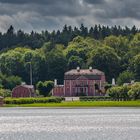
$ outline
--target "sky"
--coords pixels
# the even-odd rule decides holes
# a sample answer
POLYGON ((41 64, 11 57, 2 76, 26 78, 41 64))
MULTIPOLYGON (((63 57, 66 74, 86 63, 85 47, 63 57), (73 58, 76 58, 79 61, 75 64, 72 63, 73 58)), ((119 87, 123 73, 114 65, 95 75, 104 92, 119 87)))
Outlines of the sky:
POLYGON ((10 25, 13 25, 16 30, 21 29, 25 31, 26 32, 30 32, 33 30, 39 32, 42 30, 46 30, 50 31, 59 29, 61 30, 65 24, 79 27, 82 23, 86 26, 89 27, 93 26, 97 24, 112 26, 116 25, 127 26, 132 27, 130 26, 136 25, 139 29, 140 23, 140 0, 0 0, 0 31, 2 32, 6 32, 10 25))

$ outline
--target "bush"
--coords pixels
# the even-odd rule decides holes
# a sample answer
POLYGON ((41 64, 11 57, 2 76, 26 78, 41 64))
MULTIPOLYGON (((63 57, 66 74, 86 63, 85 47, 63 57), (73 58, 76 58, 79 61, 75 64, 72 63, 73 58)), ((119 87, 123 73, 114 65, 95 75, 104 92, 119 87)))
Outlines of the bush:
POLYGON ((107 93, 112 99, 117 100, 128 100, 129 99, 128 92, 129 91, 131 87, 129 86, 115 86, 117 87, 113 87, 107 90, 107 93))
POLYGON ((54 82, 52 81, 44 81, 46 82, 39 81, 36 86, 38 91, 39 91, 39 94, 45 96, 45 97, 50 95, 50 92, 54 86, 54 82))
POLYGON ((132 85, 130 90, 129 90, 128 94, 131 99, 135 100, 139 98, 140 98, 140 83, 138 82, 132 85))
POLYGON ((0 89, 0 96, 5 97, 3 98, 7 97, 11 97, 11 91, 6 89, 0 89))
POLYGON ((4 100, 5 104, 26 104, 41 103, 60 103, 62 100, 62 98, 56 97, 51 97, 47 98, 5 98, 4 100))
POLYGON ((107 96, 81 96, 80 99, 80 101, 104 101, 111 100, 111 97, 107 96))

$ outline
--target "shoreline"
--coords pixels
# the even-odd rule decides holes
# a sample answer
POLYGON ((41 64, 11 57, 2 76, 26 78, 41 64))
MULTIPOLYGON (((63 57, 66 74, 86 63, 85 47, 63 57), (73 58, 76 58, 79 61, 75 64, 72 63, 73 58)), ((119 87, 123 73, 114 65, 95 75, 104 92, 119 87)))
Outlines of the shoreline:
POLYGON ((69 102, 53 103, 41 103, 25 104, 4 104, 2 107, 2 108, 7 107, 11 108, 14 107, 20 107, 31 108, 29 107, 34 108, 92 108, 99 107, 97 108, 104 107, 106 108, 111 107, 135 107, 139 108, 140 106, 140 100, 136 100, 138 101, 77 101, 69 102))
POLYGON ((110 106, 106 107, 100 107, 102 106, 96 107, 98 106, 94 107, 24 107, 20 106, 22 107, 0 107, 0 109, 5 109, 9 108, 14 109, 109 109, 113 108, 118 109, 116 108, 121 109, 125 109, 123 108, 127 109, 132 108, 136 109, 140 109, 140 107, 132 106, 127 107, 123 106, 118 107, 120 106, 116 107, 118 106, 114 106, 110 107, 112 106, 108 107, 110 106))

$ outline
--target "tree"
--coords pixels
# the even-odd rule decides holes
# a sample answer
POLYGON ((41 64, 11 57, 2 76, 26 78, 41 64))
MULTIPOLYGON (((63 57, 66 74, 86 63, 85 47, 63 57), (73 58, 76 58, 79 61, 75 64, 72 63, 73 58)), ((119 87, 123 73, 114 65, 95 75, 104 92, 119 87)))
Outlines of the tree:
POLYGON ((91 52, 90 58, 88 60, 88 66, 93 66, 91 67, 96 68, 104 72, 105 72, 107 80, 107 81, 111 81, 112 78, 116 78, 120 72, 120 59, 112 48, 106 46, 104 47, 100 47, 99 49, 99 47, 91 52))
POLYGON ((1 83, 2 86, 0 87, 2 88, 11 90, 18 85, 20 85, 22 83, 22 79, 21 78, 17 76, 12 76, 14 75, 10 76, 7 76, 1 73, 0 75, 1 83))
POLYGON ((125 83, 131 83, 132 80, 134 80, 134 74, 132 72, 128 71, 123 71, 125 72, 120 73, 118 78, 117 79, 117 84, 119 85, 123 85, 125 83))
POLYGON ((140 53, 140 33, 137 33, 133 38, 130 43, 129 50, 129 57, 131 58, 136 55, 140 53))
POLYGON ((71 56, 68 61, 68 69, 74 69, 78 67, 78 66, 81 67, 82 67, 84 63, 82 58, 81 58, 77 56, 71 56))
POLYGON ((12 75, 17 75, 21 77, 23 76, 24 72, 24 65, 22 59, 21 59, 23 54, 22 53, 15 50, 11 50, 7 51, 7 52, 0 55, 0 65, 1 71, 3 74, 12 75))
POLYGON ((23 79, 28 83, 30 83, 30 64, 32 68, 33 81, 33 84, 35 84, 40 80, 45 80, 47 76, 47 73, 44 72, 48 69, 47 68, 45 58, 45 56, 40 52, 36 50, 37 51, 31 50, 27 50, 29 51, 26 51, 23 55, 22 59, 24 63, 24 65, 25 69, 24 67, 27 76, 23 79))
POLYGON ((57 80, 61 83, 63 83, 64 73, 66 70, 67 65, 67 61, 62 51, 55 49, 53 50, 47 54, 46 58, 47 68, 48 75, 47 79, 50 80, 59 79, 57 80))
POLYGON ((90 37, 85 38, 78 36, 77 37, 73 39, 74 40, 70 42, 68 46, 65 50, 65 54, 67 59, 69 60, 70 57, 75 56, 76 56, 82 59, 84 63, 86 63, 88 56, 89 58, 89 53, 98 46, 101 46, 99 45, 103 46, 101 44, 100 42, 95 40, 96 39, 88 38, 90 37))
POLYGON ((50 92, 54 86, 54 82, 52 81, 44 81, 46 82, 39 81, 36 86, 36 87, 40 94, 41 95, 45 96, 45 97, 50 95, 50 92))
POLYGON ((87 37, 88 33, 88 31, 87 27, 85 27, 82 23, 80 28, 81 34, 81 36, 86 37, 87 37))
POLYGON ((130 64, 130 70, 134 72, 135 76, 136 81, 137 80, 140 80, 140 54, 139 54, 135 56, 131 59, 130 64))
POLYGON ((128 45, 129 43, 127 38, 126 37, 118 36, 120 37, 112 36, 108 36, 110 37, 106 37, 104 41, 104 42, 106 45, 111 47, 115 49, 115 51, 117 54, 118 55, 121 57, 125 55, 128 50, 128 45))
POLYGON ((4 83, 3 84, 4 88, 6 89, 10 89, 11 90, 18 85, 21 85, 22 81, 22 79, 20 77, 16 76, 10 76, 6 78, 4 83))

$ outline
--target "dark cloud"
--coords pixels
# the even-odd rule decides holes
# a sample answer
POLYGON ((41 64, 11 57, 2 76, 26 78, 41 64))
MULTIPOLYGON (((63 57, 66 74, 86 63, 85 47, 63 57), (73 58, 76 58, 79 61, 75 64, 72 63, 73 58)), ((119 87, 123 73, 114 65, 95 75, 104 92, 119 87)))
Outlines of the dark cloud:
POLYGON ((62 3, 60 4, 64 3, 73 4, 74 2, 74 0, 0 0, 1 3, 17 4, 25 4, 29 3, 33 4, 31 3, 38 4, 42 4, 40 5, 45 4, 51 5, 54 4, 58 4, 62 3))
POLYGON ((84 0, 84 2, 91 4, 101 4, 105 2, 105 0, 84 0))
POLYGON ((121 18, 127 18, 140 19, 140 1, 138 0, 117 0, 119 1, 112 0, 108 0, 108 2, 107 2, 102 5, 99 6, 101 6, 100 9, 101 7, 100 11, 95 12, 97 17, 101 18, 105 18, 109 19, 108 18, 112 19, 121 18))
POLYGON ((73 26, 77 26, 83 23, 88 26, 93 26, 94 24, 111 25, 117 24, 118 25, 124 25, 122 26, 136 24, 136 26, 140 26, 140 1, 138 0, 0 0, 0 29, 1 31, 5 31, 8 27, 11 24, 18 29, 21 28, 27 31, 35 30, 39 31, 46 28, 49 30, 57 29, 61 29, 64 24, 72 25, 73 26))

